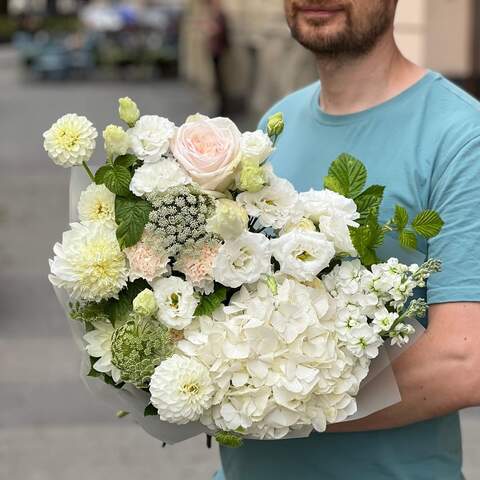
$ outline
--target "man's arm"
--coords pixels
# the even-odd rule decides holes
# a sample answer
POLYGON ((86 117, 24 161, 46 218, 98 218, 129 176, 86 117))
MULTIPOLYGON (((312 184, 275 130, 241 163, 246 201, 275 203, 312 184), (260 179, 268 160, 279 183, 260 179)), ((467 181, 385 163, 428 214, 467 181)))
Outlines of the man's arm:
POLYGON ((387 429, 399 427, 440 416, 467 407, 480 405, 480 303, 458 302, 432 305, 429 310, 429 325, 424 335, 392 364, 402 397, 401 402, 369 416, 359 420, 331 425, 328 432, 348 432, 387 429))

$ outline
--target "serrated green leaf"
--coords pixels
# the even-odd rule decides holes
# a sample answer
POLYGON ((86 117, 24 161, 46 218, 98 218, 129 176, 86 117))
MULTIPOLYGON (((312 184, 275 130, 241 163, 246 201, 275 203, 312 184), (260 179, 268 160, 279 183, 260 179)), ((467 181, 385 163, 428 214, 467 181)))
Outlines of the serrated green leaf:
POLYGON ((370 186, 356 197, 356 199, 364 195, 372 195, 374 196, 383 198, 385 187, 386 186, 378 185, 375 184, 370 186))
POLYGON ((225 300, 227 296, 227 289, 223 286, 218 286, 213 293, 207 295, 203 295, 200 300, 200 303, 198 304, 194 314, 196 316, 207 315, 211 315, 225 300))
POLYGON ((215 438, 219 445, 230 448, 238 448, 243 445, 243 441, 241 437, 237 434, 233 432, 220 431, 215 434, 215 438))
POLYGON ((396 205, 395 208, 394 218, 393 219, 396 226, 399 231, 401 231, 405 228, 408 223, 409 217, 407 210, 403 207, 399 205, 396 205))
POLYGON ((115 204, 115 218, 118 225, 117 232, 117 238, 122 249, 135 245, 141 238, 144 231, 145 227, 149 220, 149 215, 152 209, 151 203, 133 196, 131 197, 116 197, 115 204))
POLYGON ((136 164, 138 160, 136 156, 131 154, 127 154, 118 157, 115 159, 114 164, 116 166, 122 166, 126 168, 133 167, 131 166, 137 165, 136 164))
POLYGON ((130 171, 126 167, 119 165, 115 166, 105 166, 107 167, 102 175, 102 179, 104 184, 110 191, 117 195, 126 196, 130 195, 130 191, 129 188, 131 180, 131 175, 130 171))
POLYGON ((148 404, 144 411, 144 416, 157 416, 158 414, 158 410, 152 404, 148 404))
POLYGON ((375 250, 380 247, 384 240, 384 232, 375 215, 369 215, 365 224, 357 228, 350 228, 350 235, 354 246, 358 253, 360 259, 363 265, 368 266, 378 262, 378 258, 375 250))
POLYGON ((327 176, 324 179, 324 187, 329 190, 333 191, 337 193, 342 194, 342 186, 335 177, 327 176))
POLYGON ((439 234, 443 227, 444 223, 439 214, 432 210, 424 210, 418 214, 412 222, 412 226, 415 231, 426 238, 432 238, 439 234))
POLYGON ((138 279, 132 282, 128 282, 127 286, 119 293, 118 299, 110 299, 107 303, 105 309, 113 325, 118 325, 130 319, 128 318, 133 308, 133 301, 137 295, 145 289, 150 287, 144 279, 138 279))
POLYGON ((409 230, 402 230, 399 235, 399 241, 402 247, 410 249, 416 249, 417 247, 417 239, 416 235, 413 231, 409 230))
POLYGON ((337 159, 333 161, 328 171, 328 175, 325 179, 325 184, 335 185, 336 187, 335 191, 349 198, 354 198, 360 194, 364 187, 367 179, 367 171, 364 164, 349 154, 343 153, 337 159))
POLYGON ((95 183, 98 185, 104 184, 104 179, 105 175, 108 171, 112 169, 112 165, 103 165, 96 171, 95 176, 95 183))

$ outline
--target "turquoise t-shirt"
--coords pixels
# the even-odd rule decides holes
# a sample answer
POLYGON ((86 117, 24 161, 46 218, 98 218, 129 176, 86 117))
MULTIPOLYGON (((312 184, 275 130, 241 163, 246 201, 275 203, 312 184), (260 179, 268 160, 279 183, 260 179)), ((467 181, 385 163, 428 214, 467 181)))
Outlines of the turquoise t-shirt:
MULTIPOLYGON (((391 217, 394 203, 405 205, 411 216, 425 208, 435 209, 441 214, 446 224, 441 234, 432 240, 420 243, 419 249, 429 256, 443 260, 443 271, 430 279, 427 286, 427 296, 429 304, 462 301, 480 301, 480 104, 439 74, 429 71, 420 81, 391 100, 368 110, 350 115, 332 116, 321 111, 318 103, 320 86, 318 82, 290 95, 273 107, 265 116, 260 125, 264 128, 266 117, 278 111, 284 112, 286 126, 271 160, 278 175, 289 179, 299 191, 321 189, 329 164, 342 152, 350 153, 366 165, 369 173, 368 183, 386 185, 386 197, 380 214, 383 221, 391 217)), ((273 441, 248 441, 239 449, 221 448, 221 456, 224 472, 217 473, 217 479, 241 480, 460 480, 462 453, 458 413, 396 429, 356 433, 314 433, 309 438, 273 441)))

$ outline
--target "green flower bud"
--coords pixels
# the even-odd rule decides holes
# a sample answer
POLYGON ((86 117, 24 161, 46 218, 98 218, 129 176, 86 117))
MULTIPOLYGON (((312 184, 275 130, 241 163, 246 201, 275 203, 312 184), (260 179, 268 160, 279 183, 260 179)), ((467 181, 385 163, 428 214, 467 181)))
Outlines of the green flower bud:
POLYGON ((243 441, 241 437, 235 433, 223 431, 220 431, 215 434, 215 438, 218 443, 223 446, 233 448, 238 448, 243 445, 243 441))
POLYGON ((119 99, 119 113, 120 119, 127 123, 131 127, 133 127, 140 116, 140 112, 135 102, 128 97, 124 97, 119 99))
POLYGON ((282 112, 277 112, 277 113, 269 117, 267 124, 267 134, 271 137, 278 136, 283 132, 285 123, 284 122, 284 118, 282 112))
POLYGON ((130 146, 130 138, 128 134, 120 127, 115 125, 108 125, 103 132, 104 144, 105 149, 108 155, 114 157, 126 154, 130 146))
POLYGON ((133 311, 137 314, 143 317, 152 317, 157 312, 158 308, 155 297, 154 292, 147 288, 141 292, 137 295, 133 301, 133 311))
POLYGON ((273 294, 273 295, 277 295, 278 291, 278 284, 274 276, 270 275, 268 275, 266 280, 266 284, 273 294))
POLYGON ((267 182, 265 170, 255 159, 246 159, 241 162, 240 172, 236 179, 239 190, 255 193, 261 190, 267 182))

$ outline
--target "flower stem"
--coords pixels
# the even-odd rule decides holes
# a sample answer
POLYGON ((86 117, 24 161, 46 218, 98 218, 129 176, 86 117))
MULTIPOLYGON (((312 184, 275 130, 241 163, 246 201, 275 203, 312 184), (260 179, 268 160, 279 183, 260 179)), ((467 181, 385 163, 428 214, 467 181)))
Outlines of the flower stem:
POLYGON ((88 166, 85 160, 84 162, 83 160, 82 165, 86 171, 88 175, 93 182, 95 182, 95 178, 92 171, 91 170, 88 166))

